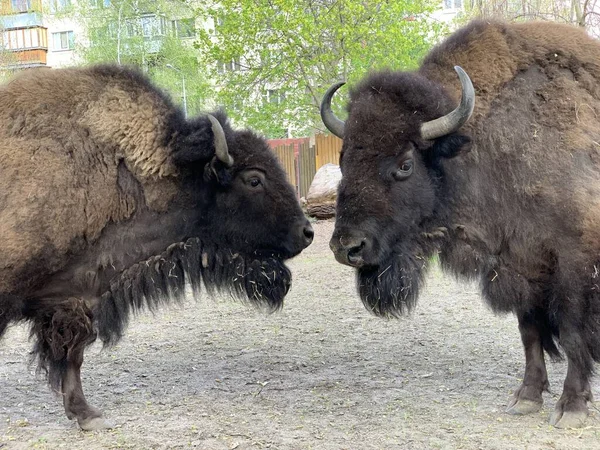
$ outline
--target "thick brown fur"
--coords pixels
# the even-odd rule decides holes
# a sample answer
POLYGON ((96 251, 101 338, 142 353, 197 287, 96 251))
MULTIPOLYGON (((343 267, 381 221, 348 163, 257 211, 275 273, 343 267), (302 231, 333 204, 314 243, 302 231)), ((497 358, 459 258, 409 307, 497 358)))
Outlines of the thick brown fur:
POLYGON ((540 373, 527 372, 524 380, 535 388, 516 392, 516 406, 522 399, 541 404, 541 390, 548 385, 539 346, 557 358, 560 345, 568 357, 570 374, 552 422, 563 427, 576 422, 587 409, 583 406, 591 397, 588 380, 593 370, 593 361, 600 361, 600 200, 600 44, 575 27, 550 23, 508 24, 475 20, 432 50, 415 73, 386 71, 372 74, 352 89, 341 160, 343 176, 338 195, 336 230, 331 245, 365 239, 359 248, 364 265, 358 270, 359 293, 369 309, 380 315, 395 315, 413 305, 424 264, 414 264, 438 253, 444 268, 460 276, 480 280, 485 299, 495 312, 514 312, 518 317, 526 351, 528 364, 540 373), (420 138, 420 124, 450 112, 460 100, 460 85, 452 67, 459 64, 470 77, 477 92, 473 117, 457 132, 429 142, 420 138), (414 160, 414 173, 404 181, 396 181, 389 175, 408 158, 414 160), (408 272, 411 282, 403 284, 408 272))
POLYGON ((292 186, 265 139, 248 130, 233 130, 223 112, 213 112, 222 127, 233 164, 231 168, 215 157, 213 126, 206 115, 186 120, 181 109, 137 70, 106 65, 59 70, 39 69, 24 72, 0 88, 0 294, 0 338, 10 323, 29 321, 35 343, 34 352, 54 388, 63 391, 67 416, 77 419, 83 428, 99 427, 100 412, 85 403, 79 373, 84 349, 99 335, 106 345, 119 340, 132 311, 183 298, 186 281, 197 291, 202 282, 210 292, 222 290, 249 302, 279 309, 292 281, 284 261, 298 253, 312 241, 312 230, 300 208, 292 186))

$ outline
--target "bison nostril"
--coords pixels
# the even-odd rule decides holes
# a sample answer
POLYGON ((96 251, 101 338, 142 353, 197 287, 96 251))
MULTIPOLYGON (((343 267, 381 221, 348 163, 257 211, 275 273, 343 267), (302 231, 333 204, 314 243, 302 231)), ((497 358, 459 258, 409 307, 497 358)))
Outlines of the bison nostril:
POLYGON ((359 245, 351 248, 348 251, 347 256, 348 260, 351 264, 355 264, 360 262, 362 259, 362 252, 366 244, 366 239, 362 239, 359 245))
POLYGON ((308 224, 304 227, 303 232, 303 234, 305 238, 305 239, 308 243, 312 242, 314 235, 314 231, 311 225, 309 224, 308 224))

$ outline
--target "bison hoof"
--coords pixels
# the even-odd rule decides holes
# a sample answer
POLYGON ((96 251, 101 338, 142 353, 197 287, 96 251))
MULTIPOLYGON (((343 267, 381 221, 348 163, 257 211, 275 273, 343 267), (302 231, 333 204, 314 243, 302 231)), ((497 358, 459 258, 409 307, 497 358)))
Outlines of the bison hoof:
POLYGON ((561 398, 558 402, 552 415, 549 420, 550 424, 558 428, 582 428, 584 425, 589 413, 586 400, 579 398, 569 401, 561 398))
POLYGON ((543 402, 524 399, 514 398, 508 406, 506 410, 506 413, 514 415, 523 415, 530 414, 538 412, 542 408, 543 402))
POLYGON ((92 418, 82 419, 78 419, 78 423, 82 430, 87 431, 91 431, 109 429, 116 427, 113 423, 107 420, 102 417, 94 417, 92 418))
POLYGON ((543 402, 542 392, 545 388, 545 383, 536 383, 534 384, 522 384, 515 392, 506 410, 507 413, 515 415, 523 415, 537 412, 542 408, 543 402))
POLYGON ((550 418, 550 424, 558 428, 582 428, 584 425, 588 415, 588 411, 582 412, 568 412, 554 411, 550 418))

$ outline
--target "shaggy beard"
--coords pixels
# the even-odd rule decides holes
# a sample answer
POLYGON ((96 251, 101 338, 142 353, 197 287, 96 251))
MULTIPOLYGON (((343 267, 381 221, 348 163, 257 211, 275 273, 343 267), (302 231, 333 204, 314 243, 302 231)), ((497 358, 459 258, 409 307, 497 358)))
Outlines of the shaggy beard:
POLYGON ((362 268, 357 270, 357 289, 364 305, 373 314, 380 317, 399 317, 406 314, 412 310, 417 302, 419 291, 428 268, 430 258, 433 252, 432 246, 421 243, 403 243, 398 243, 387 260, 379 266, 362 268))
POLYGON ((171 245, 162 255, 153 257, 128 269, 112 282, 109 290, 103 295, 96 315, 99 336, 106 345, 113 344, 121 338, 130 314, 145 307, 154 310, 162 304, 172 301, 182 301, 185 296, 186 281, 191 286, 193 294, 197 297, 203 284, 209 294, 226 293, 232 297, 272 311, 282 308, 284 298, 291 286, 291 274, 279 255, 271 253, 242 254, 204 242, 197 238, 192 238, 183 243, 171 245))

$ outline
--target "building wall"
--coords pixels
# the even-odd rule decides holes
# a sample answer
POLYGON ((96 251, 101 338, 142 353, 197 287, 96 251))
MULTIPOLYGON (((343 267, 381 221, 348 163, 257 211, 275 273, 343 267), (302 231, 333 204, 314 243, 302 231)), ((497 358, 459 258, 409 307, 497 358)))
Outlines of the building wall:
POLYGON ((47 65, 51 67, 62 67, 76 65, 79 61, 77 55, 74 50, 74 46, 83 38, 84 31, 80 24, 71 19, 65 18, 58 18, 54 15, 45 15, 44 17, 48 30, 48 48, 47 65))
POLYGON ((433 19, 441 21, 447 24, 452 28, 453 22, 458 13, 462 11, 465 0, 441 0, 439 9, 433 14, 433 19))

